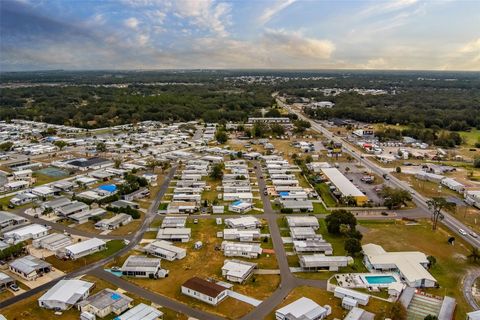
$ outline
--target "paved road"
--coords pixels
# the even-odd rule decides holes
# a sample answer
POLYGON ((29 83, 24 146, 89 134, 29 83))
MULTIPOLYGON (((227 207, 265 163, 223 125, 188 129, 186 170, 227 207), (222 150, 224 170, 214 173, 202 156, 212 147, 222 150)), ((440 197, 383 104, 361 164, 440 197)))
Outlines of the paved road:
POLYGON ((56 279, 19 295, 0 302, 0 309, 4 308, 10 305, 32 296, 53 286, 60 280, 74 278, 90 272, 95 269, 100 268, 105 264, 111 261, 116 257, 126 254, 138 244, 149 227, 156 215, 158 207, 163 196, 166 192, 169 186, 169 184, 175 173, 177 167, 175 164, 171 169, 155 198, 148 210, 142 225, 135 235, 131 238, 129 244, 117 252, 113 255, 85 267, 80 268, 77 270, 62 277, 56 279))
MULTIPOLYGON (((331 132, 318 123, 306 117, 300 112, 292 108, 286 104, 281 99, 277 97, 277 104, 296 114, 300 118, 310 122, 312 129, 323 134, 327 139, 342 143, 344 150, 363 165, 375 173, 381 176, 387 173, 389 178, 388 183, 389 184, 395 187, 408 190, 412 195, 412 197, 418 209, 423 210, 430 216, 427 202, 428 198, 424 197, 406 183, 391 175, 389 171, 381 167, 377 164, 366 158, 360 155, 344 140, 334 136, 331 132)), ((459 229, 462 229, 469 233, 473 231, 465 225, 446 212, 442 212, 445 218, 441 222, 449 228, 457 236, 463 239, 468 243, 480 249, 480 238, 474 238, 469 235, 464 235, 460 234, 459 229)))

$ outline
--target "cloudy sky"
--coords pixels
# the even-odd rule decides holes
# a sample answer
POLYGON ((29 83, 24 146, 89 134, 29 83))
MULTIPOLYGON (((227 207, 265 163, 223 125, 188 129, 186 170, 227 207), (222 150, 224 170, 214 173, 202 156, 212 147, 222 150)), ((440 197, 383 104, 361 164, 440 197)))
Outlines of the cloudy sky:
POLYGON ((0 70, 83 69, 153 69, 176 68, 299 68, 312 69, 335 68, 383 69, 480 70, 480 1, 422 0, 356 1, 340 0, 238 0, 232 1, 208 0, 0 0, 0 70))

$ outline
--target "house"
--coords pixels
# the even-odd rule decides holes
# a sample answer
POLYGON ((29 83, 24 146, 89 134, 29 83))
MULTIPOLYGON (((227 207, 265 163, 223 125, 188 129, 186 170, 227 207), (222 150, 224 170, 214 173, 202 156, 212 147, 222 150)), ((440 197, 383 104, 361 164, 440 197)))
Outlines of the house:
POLYGON ((316 239, 316 240, 294 241, 293 242, 294 251, 298 254, 318 253, 322 253, 326 255, 332 255, 333 253, 333 249, 331 244, 322 239, 316 239))
POLYGON ((177 247, 171 244, 170 242, 162 240, 158 241, 158 240, 150 243, 145 246, 145 252, 163 259, 170 261, 183 259, 186 255, 186 249, 177 247))
POLYGON ((373 244, 368 244, 361 246, 364 254, 364 263, 368 270, 375 272, 391 271, 399 273, 401 280, 411 287, 435 287, 437 281, 426 269, 429 265, 429 261, 424 253, 416 251, 396 252, 386 252, 381 246, 373 244))
POLYGON ((156 309, 143 303, 141 303, 119 316, 114 319, 117 320, 158 320, 163 319, 163 312, 156 309))
POLYGON ((31 190, 31 193, 40 197, 43 198, 54 196, 57 192, 56 190, 47 186, 38 186, 40 187, 36 187, 31 190))
POLYGON ((70 245, 74 243, 73 242, 72 239, 68 236, 62 233, 53 233, 40 238, 38 238, 32 241, 32 244, 34 248, 42 248, 54 252, 60 249, 70 245))
POLYGON ((67 205, 71 204, 73 202, 69 199, 64 197, 60 197, 55 199, 42 203, 41 208, 44 210, 50 210, 54 211, 58 209, 67 205))
POLYGON ((80 242, 66 247, 58 251, 57 252, 57 256, 75 260, 99 251, 106 250, 106 242, 100 239, 95 238, 91 238, 91 239, 80 242))
POLYGON ((311 227, 291 227, 290 230, 290 234, 292 239, 301 241, 302 240, 311 240, 322 239, 322 235, 316 234, 315 230, 311 227))
POLYGON ((476 310, 478 311, 474 311, 467 313, 467 315, 466 320, 480 320, 480 310, 476 310))
POLYGON ((215 306, 223 300, 228 296, 228 289, 215 283, 196 277, 195 277, 188 280, 182 284, 181 289, 182 294, 183 294, 209 304, 215 306))
POLYGON ((101 208, 96 208, 85 211, 83 211, 72 214, 68 217, 71 220, 76 223, 81 224, 88 222, 91 218, 98 217, 105 215, 107 212, 105 209, 101 208))
POLYGON ((275 316, 276 320, 321 320, 330 314, 330 308, 326 308, 319 305, 311 299, 304 297, 302 297, 297 300, 275 311, 275 316))
POLYGON ((133 209, 139 209, 139 205, 140 204, 129 201, 123 200, 118 200, 111 203, 110 202, 110 207, 115 208, 125 208, 129 207, 133 209))
POLYGON ((15 227, 23 225, 29 222, 28 219, 22 217, 12 213, 5 211, 0 211, 0 233, 2 233, 15 227))
POLYGON ((60 216, 68 217, 73 214, 86 211, 90 209, 88 205, 82 202, 73 202, 69 204, 61 207, 60 207, 55 210, 56 213, 60 216))
POLYGON ((130 255, 124 263, 121 268, 122 274, 125 276, 154 279, 167 277, 168 271, 161 268, 161 259, 155 258, 151 258, 142 256, 134 255, 130 255))
MULTIPOLYGON (((359 304, 364 306, 368 304, 370 295, 366 294, 353 290, 349 289, 338 286, 334 288, 334 296, 338 298, 343 299, 347 298, 355 301, 359 304)), ((351 302, 347 300, 347 304, 351 302)), ((342 304, 343 306, 343 301, 342 304)))
POLYGON ((454 179, 450 178, 446 178, 442 180, 441 179, 441 184, 452 190, 453 190, 459 193, 463 193, 463 192, 465 189, 465 185, 459 182, 454 179))
POLYGON ((157 234, 156 239, 162 240, 166 240, 176 242, 186 242, 190 241, 191 233, 191 229, 189 228, 166 228, 162 229, 159 229, 157 234))
POLYGON ((253 273, 258 264, 252 263, 239 260, 225 260, 222 269, 222 276, 226 278, 228 281, 240 283, 244 283, 253 273))
POLYGON ((113 217, 101 220, 95 224, 95 228, 97 229, 106 230, 113 230, 117 229, 122 226, 126 225, 132 221, 132 216, 129 215, 124 213, 118 213, 113 216, 113 217))
POLYGON ((242 214, 251 211, 253 208, 253 204, 249 202, 247 202, 240 200, 238 200, 233 202, 229 205, 228 209, 233 212, 242 214))
POLYGON ((79 308, 81 312, 88 312, 98 317, 103 318, 107 316, 112 313, 119 315, 128 309, 132 307, 133 299, 121 293, 108 288, 102 290, 96 294, 89 297, 79 303, 79 308))
POLYGON ((2 272, 0 272, 0 292, 1 292, 7 289, 10 285, 15 284, 16 284, 16 280, 11 277, 8 275, 2 272))
POLYGON ((173 201, 168 204, 167 209, 167 214, 186 214, 193 213, 197 211, 198 211, 199 207, 198 203, 193 201, 173 201))
POLYGON ((15 243, 32 239, 37 239, 45 236, 48 234, 49 228, 39 224, 32 224, 10 231, 3 233, 3 237, 6 242, 15 243))
POLYGON ((360 206, 364 204, 364 203, 368 201, 368 197, 361 191, 347 178, 336 168, 322 168, 321 170, 324 176, 334 185, 337 190, 341 193, 342 197, 353 197, 355 200, 357 205, 360 206))
POLYGON ((307 271, 329 270, 330 271, 338 271, 340 267, 345 267, 354 261, 351 257, 343 256, 327 256, 323 254, 314 254, 312 255, 300 255, 299 260, 301 268, 307 271))
POLYGON ((225 256, 230 257, 234 256, 248 258, 257 258, 262 253, 262 249, 259 243, 239 243, 227 241, 223 241, 221 245, 221 249, 224 253, 225 256))
POLYGON ((286 216, 287 223, 290 228, 295 227, 310 227, 316 230, 319 228, 319 223, 317 218, 313 216, 288 216, 287 218, 286 216))
POLYGON ((255 229, 260 228, 262 224, 261 223, 259 219, 253 216, 245 216, 243 217, 233 218, 229 218, 225 219, 225 225, 230 228, 235 229, 241 230, 244 229, 255 229))
POLYGON ((253 193, 251 192, 239 192, 237 193, 224 193, 223 196, 223 200, 226 201, 237 201, 239 200, 243 202, 253 202, 253 193))
POLYGON ((375 319, 375 315, 374 314, 357 307, 353 307, 345 317, 344 320, 373 320, 375 319))
POLYGON ((464 192, 464 194, 465 202, 479 209, 480 209, 480 190, 468 190, 464 192))
POLYGON ((71 280, 61 280, 58 282, 38 299, 38 303, 41 308, 57 310, 67 310, 79 302, 85 299, 89 296, 91 290, 94 286, 94 283, 73 279, 71 280))
POLYGON ((27 181, 19 180, 21 181, 13 181, 5 184, 3 187, 6 191, 11 191, 18 190, 29 187, 31 182, 27 181))
POLYGON ((10 203, 13 205, 18 206, 30 203, 38 199, 38 196, 30 192, 23 192, 25 193, 20 193, 16 194, 13 198, 10 199, 10 203))
POLYGON ((69 181, 62 180, 60 181, 55 182, 51 185, 56 189, 66 192, 70 191, 74 188, 74 184, 73 183, 69 181))
POLYGON ((444 178, 445 180, 445 176, 433 173, 423 172, 423 171, 421 172, 416 174, 415 177, 420 180, 431 181, 431 182, 440 183, 444 178))
POLYGON ((184 228, 186 224, 187 218, 185 217, 170 216, 166 216, 163 220, 161 226, 161 228, 184 228))
POLYGON ((13 273, 20 276, 26 280, 31 281, 36 279, 46 273, 49 273, 52 269, 51 264, 44 261, 31 255, 28 255, 17 259, 9 263, 9 270, 13 273))
POLYGON ((226 240, 238 240, 244 242, 249 242, 257 240, 260 238, 260 230, 256 229, 245 229, 241 230, 237 229, 224 229, 223 234, 223 238, 226 240))

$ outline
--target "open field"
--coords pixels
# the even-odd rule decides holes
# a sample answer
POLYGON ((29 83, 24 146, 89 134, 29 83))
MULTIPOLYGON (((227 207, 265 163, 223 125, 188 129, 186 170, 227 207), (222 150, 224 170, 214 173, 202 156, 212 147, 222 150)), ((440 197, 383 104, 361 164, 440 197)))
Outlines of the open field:
POLYGON ((80 267, 90 264, 107 257, 113 254, 125 246, 123 240, 112 240, 107 243, 107 249, 76 260, 62 260, 55 257, 54 255, 46 258, 45 260, 53 265, 55 268, 67 273, 71 272, 80 267))
POLYGON ((466 145, 470 146, 474 146, 476 144, 474 143, 480 142, 480 130, 476 129, 472 129, 470 132, 464 131, 460 132, 461 137, 463 138, 466 145))
POLYGON ((439 184, 429 181, 425 181, 417 179, 414 175, 407 174, 401 173, 391 173, 393 175, 401 180, 408 182, 415 190, 421 194, 426 197, 449 197, 447 196, 459 197, 459 194, 454 191, 447 188, 443 186, 439 188, 439 184))
POLYGON ((436 289, 427 289, 427 292, 441 296, 446 295, 452 296, 457 299, 456 319, 464 319, 466 311, 470 311, 469 307, 463 296, 460 285, 463 275, 467 269, 474 266, 466 259, 469 254, 470 247, 458 239, 454 246, 448 245, 447 240, 451 233, 441 225, 436 231, 431 231, 431 224, 427 221, 422 221, 416 225, 407 225, 399 221, 392 223, 385 224, 381 223, 372 223, 364 221, 360 223, 366 230, 364 233, 363 244, 372 243, 382 245, 386 251, 420 251, 433 256, 437 259, 437 263, 431 268, 430 272, 439 282, 440 288, 436 289))

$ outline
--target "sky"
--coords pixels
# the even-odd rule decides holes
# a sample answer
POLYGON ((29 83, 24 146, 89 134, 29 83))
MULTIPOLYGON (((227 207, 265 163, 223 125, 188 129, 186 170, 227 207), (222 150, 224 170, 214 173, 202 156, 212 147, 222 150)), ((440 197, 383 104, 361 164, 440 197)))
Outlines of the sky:
POLYGON ((345 0, 235 0, 231 1, 211 0, 0 0, 0 71, 64 69, 76 70, 97 69, 172 69, 223 68, 318 69, 341 69, 480 70, 480 1, 430 0, 349 1, 345 0))

